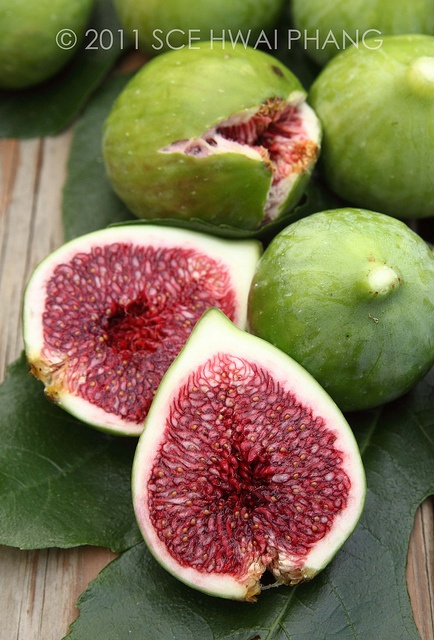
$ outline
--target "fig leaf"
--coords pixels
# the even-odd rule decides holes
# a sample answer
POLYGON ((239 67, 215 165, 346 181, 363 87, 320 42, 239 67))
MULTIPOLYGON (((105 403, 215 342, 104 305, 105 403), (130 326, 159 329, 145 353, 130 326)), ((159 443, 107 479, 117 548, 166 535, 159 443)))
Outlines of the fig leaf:
POLYGON ((434 370, 404 398, 381 408, 348 416, 360 444, 367 473, 368 492, 365 510, 358 528, 329 566, 311 582, 296 587, 265 590, 255 605, 225 601, 200 594, 184 586, 158 566, 141 542, 133 518, 129 485, 133 445, 91 430, 49 403, 42 394, 40 384, 29 375, 23 356, 11 366, 6 380, 0 388, 1 473, 0 482, 0 542, 21 548, 66 547, 89 543, 127 551, 105 569, 80 598, 81 615, 72 627, 68 640, 133 638, 141 639, 146 628, 154 640, 176 633, 177 640, 191 638, 249 640, 254 637, 324 640, 354 638, 369 640, 373 637, 413 640, 419 637, 413 622, 405 581, 405 567, 409 537, 416 508, 423 499, 434 492, 432 465, 434 454, 434 370))
POLYGON ((134 446, 129 440, 109 437, 85 426, 45 398, 42 385, 29 374, 24 355, 10 366, 6 379, 0 388, 0 544, 27 549, 54 547, 66 548, 87 544, 111 548, 115 551, 121 551, 138 542, 141 538, 137 528, 131 503, 130 478, 134 446))
POLYGON ((415 510, 424 498, 434 492, 432 465, 434 454, 434 371, 404 398, 380 409, 347 415, 359 441, 367 473, 368 491, 366 507, 359 526, 328 567, 309 583, 263 591, 254 605, 212 598, 184 586, 158 565, 142 543, 127 551, 105 568, 79 599, 80 616, 72 625, 67 640, 113 640, 127 637, 133 640, 142 640, 144 631, 153 640, 175 637, 179 640, 250 640, 254 639, 329 640, 370 640, 375 637, 391 640, 416 640, 420 637, 413 621, 406 585, 405 570, 408 545, 415 510))
POLYGON ((81 48, 66 67, 50 81, 26 90, 14 91, 0 91, 0 137, 28 138, 55 135, 63 131, 79 113, 91 95, 101 83, 120 56, 128 50, 131 45, 124 36, 110 0, 96 0, 95 8, 84 39, 81 48), (113 35, 113 44, 111 41, 109 33, 113 35))
POLYGON ((113 223, 122 223, 134 217, 112 190, 104 168, 101 149, 102 126, 114 100, 125 85, 130 75, 119 75, 107 82, 95 93, 82 116, 76 123, 69 156, 67 176, 63 191, 63 204, 62 209, 65 240, 69 240, 92 231, 96 231, 113 223))

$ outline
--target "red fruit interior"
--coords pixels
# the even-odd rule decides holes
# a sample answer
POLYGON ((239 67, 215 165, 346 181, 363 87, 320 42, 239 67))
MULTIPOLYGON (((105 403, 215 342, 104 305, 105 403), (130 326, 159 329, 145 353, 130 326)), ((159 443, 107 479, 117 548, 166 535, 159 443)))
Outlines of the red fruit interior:
POLYGON ((153 526, 173 557, 183 566, 190 566, 202 572, 228 573, 237 576, 245 575, 252 562, 258 561, 271 568, 279 553, 288 554, 296 565, 301 564, 309 549, 330 531, 334 517, 346 506, 351 482, 342 468, 343 454, 334 447, 335 435, 325 426, 323 418, 315 416, 265 370, 256 364, 227 354, 219 354, 195 371, 179 391, 168 412, 165 437, 154 462, 150 479, 148 506, 153 526))
POLYGON ((200 158, 216 153, 221 146, 224 151, 243 153, 241 146, 231 148, 221 143, 222 139, 255 149, 272 174, 272 180, 265 207, 263 224, 277 216, 279 207, 286 198, 291 189, 291 183, 279 190, 280 182, 291 175, 298 175, 307 170, 316 159, 318 152, 318 143, 310 138, 303 121, 302 107, 298 105, 289 104, 284 100, 278 97, 267 99, 247 121, 244 116, 234 116, 216 126, 199 138, 177 141, 162 149, 163 152, 180 152, 200 158))
POLYGON ((137 423, 143 421, 162 376, 187 339, 195 323, 207 308, 216 306, 233 319, 236 305, 235 296, 226 267, 198 251, 175 248, 141 247, 128 244, 114 244, 108 246, 94 247, 87 253, 79 253, 67 264, 58 264, 47 286, 47 296, 43 318, 45 347, 43 355, 49 360, 60 359, 60 383, 72 392, 105 410, 137 423))
POLYGON ((288 104, 281 99, 275 98, 265 102, 260 108, 247 122, 231 125, 222 124, 216 128, 216 132, 225 138, 255 148, 269 164, 273 174, 273 185, 293 172, 301 172, 311 163, 315 155, 316 146, 307 138, 300 109, 298 106, 288 104))

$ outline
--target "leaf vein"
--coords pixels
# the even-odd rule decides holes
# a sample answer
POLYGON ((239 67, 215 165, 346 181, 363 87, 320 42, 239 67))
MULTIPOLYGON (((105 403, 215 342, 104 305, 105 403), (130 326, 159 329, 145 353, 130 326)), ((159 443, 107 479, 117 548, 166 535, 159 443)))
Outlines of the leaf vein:
POLYGON ((434 448, 434 440, 427 431, 427 430, 422 424, 418 416, 414 414, 413 414, 416 423, 421 432, 431 446, 431 448, 434 448))
POLYGON ((360 452, 362 457, 364 457, 366 451, 369 447, 371 443, 372 439, 377 428, 380 417, 381 417, 382 411, 381 407, 375 411, 374 419, 373 417, 370 428, 367 431, 363 441, 359 445, 360 452))
MULTIPOLYGON (((35 456, 50 463, 59 473, 55 476, 45 477, 41 480, 31 483, 24 484, 15 478, 13 479, 20 483, 21 487, 17 488, 10 493, 14 493, 20 491, 25 491, 40 487, 45 485, 49 485, 61 476, 66 477, 73 474, 78 470, 89 463, 92 459, 97 458, 108 448, 110 443, 105 443, 96 450, 94 449, 80 459, 76 465, 70 464, 67 469, 63 469, 52 460, 44 455, 37 452, 20 448, 19 451, 26 451, 30 452, 35 456)), ((7 492, 2 495, 7 497, 7 492)), ((2 474, 6 476, 8 474, 2 474)))
POLYGON ((266 640, 271 640, 276 634, 276 629, 279 628, 284 631, 286 637, 290 640, 291 636, 284 626, 282 621, 285 618, 289 608, 292 606, 292 602, 296 594, 297 586, 291 587, 291 592, 288 598, 284 600, 284 604, 277 616, 274 622, 270 627, 268 632, 266 636, 266 640))
POLYGON ((348 621, 349 625, 349 629, 350 629, 354 638, 357 639, 358 636, 350 613, 346 606, 345 607, 344 601, 341 597, 336 586, 334 584, 332 580, 328 579, 331 589, 341 608, 343 612, 345 617, 348 621))

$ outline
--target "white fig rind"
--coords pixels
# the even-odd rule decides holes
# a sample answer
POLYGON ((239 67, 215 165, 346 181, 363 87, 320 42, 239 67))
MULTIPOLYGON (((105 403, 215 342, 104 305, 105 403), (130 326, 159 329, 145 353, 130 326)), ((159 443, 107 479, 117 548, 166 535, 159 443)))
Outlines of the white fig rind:
POLYGON ((23 311, 23 334, 26 355, 34 374, 43 381, 50 390, 48 394, 59 406, 94 427, 114 434, 130 436, 139 436, 143 429, 143 424, 130 421, 99 408, 87 400, 75 394, 64 386, 62 371, 68 365, 68 357, 64 353, 48 350, 45 345, 42 320, 45 305, 47 284, 57 265, 68 263, 78 252, 85 253, 95 246, 109 245, 115 243, 131 243, 138 246, 175 247, 198 250, 226 265, 231 275, 233 289, 236 293, 237 305, 235 323, 242 328, 246 326, 247 297, 254 270, 261 253, 261 245, 256 241, 235 241, 216 238, 188 230, 176 228, 143 224, 115 226, 77 238, 65 244, 42 261, 32 274, 25 291, 23 311))
POLYGON ((149 496, 148 487, 155 457, 164 439, 167 412, 179 389, 188 379, 192 372, 218 353, 225 353, 256 362, 274 376, 285 389, 294 393, 300 403, 312 409, 312 414, 323 418, 327 428, 336 435, 335 447, 344 453, 342 468, 350 478, 351 486, 346 507, 334 517, 332 528, 308 553, 301 566, 298 558, 281 555, 270 566, 278 582, 292 584, 311 578, 327 565, 354 529, 363 509, 366 486, 364 470, 359 450, 352 431, 338 407, 308 372, 288 356, 266 341, 238 329, 218 309, 211 309, 205 313, 197 324, 185 346, 164 376, 147 417, 144 430, 139 440, 134 461, 132 479, 133 502, 139 527, 150 550, 162 566, 186 584, 209 594, 225 598, 252 601, 261 589, 260 578, 266 567, 259 561, 252 564, 244 575, 236 579, 233 575, 203 572, 191 567, 181 566, 170 554, 158 536, 149 516, 148 504, 149 496))

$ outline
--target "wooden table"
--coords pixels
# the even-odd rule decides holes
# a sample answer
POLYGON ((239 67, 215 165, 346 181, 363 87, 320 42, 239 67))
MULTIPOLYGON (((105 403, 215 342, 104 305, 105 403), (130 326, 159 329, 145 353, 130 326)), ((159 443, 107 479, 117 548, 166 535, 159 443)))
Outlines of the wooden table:
MULTIPOLYGON (((72 135, 69 131, 57 137, 22 141, 0 139, 0 379, 4 378, 6 366, 18 356, 23 347, 21 332, 21 310, 23 289, 30 274, 39 261, 62 243, 61 202, 67 159, 72 135)), ((114 556, 106 549, 82 548, 67 550, 50 549, 27 552, 0 546, 0 640, 60 640, 77 614, 74 602, 90 581, 114 556)), ((407 577, 417 624, 423 640, 434 640, 434 502, 429 498, 417 512, 409 551, 407 577)))

